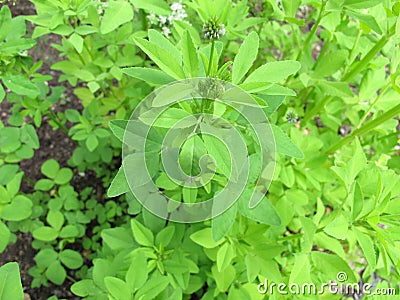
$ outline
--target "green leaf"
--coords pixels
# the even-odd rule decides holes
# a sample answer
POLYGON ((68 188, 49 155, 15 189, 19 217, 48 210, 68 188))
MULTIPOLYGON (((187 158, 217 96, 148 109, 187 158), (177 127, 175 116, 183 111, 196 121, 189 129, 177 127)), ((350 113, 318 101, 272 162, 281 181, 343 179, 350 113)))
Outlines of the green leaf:
POLYGON ((1 83, 0 84, 0 103, 2 102, 5 97, 6 94, 3 87, 1 83))
POLYGON ((363 206, 364 197, 359 183, 356 181, 354 186, 354 190, 353 195, 351 212, 352 216, 352 221, 355 221, 360 214, 362 210, 363 206))
POLYGON ((245 38, 236 56, 235 55, 232 71, 232 83, 236 84, 240 83, 242 79, 249 70, 253 64, 256 59, 258 53, 259 43, 259 38, 257 33, 253 31, 245 38))
POLYGON ((349 54, 347 50, 338 50, 336 51, 331 51, 320 60, 320 62, 315 69, 313 76, 315 78, 327 77, 333 75, 333 74, 344 66, 349 54))
POLYGON ((177 80, 186 78, 181 66, 176 58, 169 52, 163 48, 154 43, 148 41, 144 39, 134 38, 134 41, 138 46, 141 49, 149 56, 151 60, 155 62, 160 68, 164 72, 177 80))
POLYGON ((323 232, 319 232, 314 235, 313 243, 319 247, 325 249, 329 250, 336 254, 341 258, 346 260, 346 255, 343 249, 343 247, 339 239, 333 238, 329 236, 323 232))
POLYGON ((41 249, 38 254, 34 257, 35 263, 36 261, 37 266, 44 269, 49 267, 53 261, 57 260, 58 258, 58 253, 51 248, 43 248, 45 249, 41 249))
POLYGON ((146 300, 155 299, 160 293, 166 289, 169 284, 169 278, 165 276, 158 275, 156 276, 152 276, 139 290, 135 295, 135 299, 142 299, 146 300))
POLYGON ((24 173, 20 172, 16 174, 15 174, 11 180, 7 182, 6 186, 9 194, 12 197, 16 196, 20 190, 22 179, 23 174, 24 173))
POLYGON ((365 24, 374 31, 379 34, 382 34, 382 30, 381 28, 374 17, 371 15, 366 14, 358 13, 354 11, 347 11, 346 13, 351 17, 359 20, 365 24))
POLYGON ((173 237, 175 233, 175 227, 171 225, 164 228, 156 235, 155 244, 158 247, 163 246, 161 247, 165 247, 168 246, 173 237))
POLYGON ((353 155, 347 165, 348 171, 348 180, 353 181, 360 172, 366 167, 367 163, 367 159, 360 143, 359 139, 355 139, 354 146, 353 155))
POLYGON ((356 9, 363 9, 372 7, 382 3, 382 1, 380 0, 346 0, 344 4, 346 6, 356 9))
POLYGON ((270 201, 270 200, 265 197, 262 200, 258 205, 252 208, 249 207, 249 201, 253 192, 260 193, 260 192, 254 190, 254 188, 246 188, 242 194, 238 201, 238 208, 240 213, 246 217, 256 221, 269 225, 276 226, 280 226, 281 220, 275 208, 270 201))
POLYGON ((218 250, 217 255, 217 262, 216 260, 218 272, 220 272, 224 270, 229 266, 231 265, 232 260, 235 256, 235 252, 233 247, 230 243, 226 243, 218 250))
POLYGON ((71 169, 67 168, 63 168, 59 170, 54 180, 56 184, 63 185, 69 183, 73 176, 73 173, 71 169))
POLYGON ((312 219, 301 216, 299 219, 300 219, 301 224, 302 228, 303 238, 301 242, 301 249, 303 253, 306 253, 311 252, 312 248, 314 244, 314 236, 317 229, 317 227, 313 221, 312 219))
POLYGON ((181 166, 183 171, 187 174, 193 176, 197 175, 200 171, 199 162, 201 157, 207 153, 203 140, 201 139, 199 135, 192 135, 185 141, 181 149, 179 156, 179 163, 181 166))
POLYGON ((41 166, 41 170, 42 174, 48 177, 48 178, 55 179, 60 168, 59 163, 54 159, 49 159, 41 166))
POLYGON ((326 95, 341 97, 353 97, 354 95, 347 83, 343 82, 337 82, 320 80, 317 83, 317 85, 323 94, 326 95))
MULTIPOLYGON (((0 253, 1 253, 5 250, 7 246, 10 241, 11 233, 9 229, 4 223, 0 221, 0 253)), ((1 291, 0 294, 1 295, 1 291)), ((1 278, 1 275, 0 277, 1 278)), ((1 283, 0 284, 1 286, 1 283)), ((1 300, 1 297, 0 298, 1 300)), ((1 282, 1 280, 0 281, 1 282)))
POLYGON ((158 15, 169 15, 171 12, 171 10, 167 4, 167 3, 157 0, 130 0, 131 3, 137 8, 143 9, 148 11, 149 12, 153 12, 158 15))
POLYGON ((129 229, 124 228, 120 227, 115 227, 117 228, 109 228, 102 230, 101 235, 102 238, 104 243, 112 250, 119 250, 135 248, 136 244, 133 239, 132 235, 129 229))
POLYGON ((122 194, 124 194, 130 191, 130 188, 127 181, 125 176, 124 171, 123 165, 121 165, 116 175, 111 183, 111 184, 107 191, 107 195, 109 198, 116 197, 122 194))
POLYGON ((222 239, 218 241, 217 242, 213 240, 212 235, 212 229, 210 228, 206 228, 191 234, 190 239, 201 246, 205 248, 214 248, 223 243, 225 241, 222 239))
POLYGON ((34 188, 35 190, 44 191, 49 191, 54 185, 55 184, 53 180, 45 179, 40 179, 35 183, 34 188))
POLYGON ((234 204, 227 210, 221 214, 213 218, 212 218, 211 222, 212 234, 213 240, 217 242, 223 238, 229 231, 234 223, 237 215, 237 204, 234 204))
POLYGON ((135 251, 133 256, 132 257, 131 263, 127 272, 125 276, 125 279, 127 284, 131 290, 138 289, 139 289, 144 285, 147 280, 148 276, 147 261, 143 251, 135 251))
POLYGON ((7 88, 16 93, 20 95, 25 95, 30 97, 33 98, 37 97, 40 93, 40 91, 38 87, 34 84, 30 82, 28 78, 22 75, 14 75, 10 76, 4 76, 3 78, 3 82, 7 88))
POLYGON ((302 152, 291 140, 278 126, 271 124, 271 128, 273 132, 276 146, 276 152, 292 157, 302 159, 304 158, 304 154, 302 152))
POLYGON ((76 269, 80 268, 83 264, 83 259, 81 255, 76 251, 68 249, 64 250, 63 250, 60 255, 60 259, 63 264, 70 269, 76 269))
POLYGON ((311 281, 310 271, 311 273, 311 268, 309 260, 308 255, 307 255, 303 253, 298 253, 296 254, 295 255, 295 261, 290 275, 289 282, 291 284, 293 283, 301 285, 305 283, 309 283, 313 281, 311 281))
POLYGON ((64 282, 66 278, 66 272, 64 268, 58 260, 53 262, 52 262, 48 269, 46 270, 45 274, 48 279, 52 282, 57 285, 62 285, 64 282))
POLYGON ((119 26, 133 20, 133 10, 132 6, 128 2, 122 1, 110 1, 101 22, 100 29, 101 34, 106 34, 111 32, 118 28, 119 26))
POLYGON ((87 25, 80 25, 79 27, 75 28, 75 32, 81 35, 86 35, 98 32, 98 29, 95 27, 87 25))
POLYGON ((254 286, 248 283, 244 285, 240 285, 238 289, 235 285, 231 285, 230 289, 229 290, 227 300, 246 299, 258 299, 259 295, 258 291, 254 292, 254 289, 253 291, 254 286), (247 287, 248 289, 245 288, 247 287))
POLYGON ((98 289, 95 285, 93 281, 94 280, 87 279, 85 279, 74 283, 71 287, 71 291, 76 295, 81 297, 85 297, 91 295, 96 294, 96 293, 98 289))
POLYGON ((225 293, 225 292, 229 287, 232 283, 236 275, 236 273, 235 268, 231 265, 224 269, 223 271, 219 272, 216 265, 213 265, 212 270, 211 268, 212 273, 217 285, 217 289, 221 292, 225 293))
POLYGON ((73 109, 68 109, 65 111, 65 115, 67 119, 71 122, 77 123, 80 122, 80 115, 78 111, 73 109))
POLYGON ((321 280, 326 280, 327 282, 330 280, 335 280, 338 273, 341 272, 345 272, 348 278, 347 282, 352 283, 357 283, 358 281, 352 270, 345 261, 336 255, 317 251, 313 251, 311 254, 312 259, 315 269, 319 271, 323 277, 321 280))
POLYGON ((15 262, 9 262, 0 267, 0 298, 5 300, 10 299, 23 299, 24 295, 21 282, 19 268, 18 264, 15 262))
POLYGON ((157 178, 155 184, 156 182, 157 187, 161 188, 165 190, 174 190, 178 188, 179 186, 172 180, 170 178, 165 172, 161 173, 159 177, 157 178))
POLYGON ((3 41, 7 36, 11 30, 11 26, 12 16, 10 8, 6 5, 3 5, 0 11, 0 29, 1 27, 0 34, 0 41, 3 41))
POLYGON ((123 142, 124 135, 126 127, 127 127, 128 121, 124 120, 111 120, 109 124, 111 130, 116 137, 122 142, 123 142))
POLYGON ((112 299, 118 300, 122 300, 131 299, 131 294, 130 290, 125 282, 118 278, 107 276, 109 277, 105 277, 104 282, 106 286, 108 292, 112 297, 112 299))
POLYGON ((1 216, 4 220, 11 221, 20 221, 25 219, 29 217, 32 213, 32 207, 33 205, 31 200, 25 196, 21 195, 17 195, 17 196, 13 198, 11 203, 4 206, 2 212, 1 211, 1 216))
POLYGON ((291 17, 295 17, 297 10, 301 4, 303 2, 300 0, 283 0, 282 3, 286 16, 291 17))
POLYGON ((65 238, 78 237, 79 233, 78 228, 74 225, 66 225, 66 226, 62 228, 59 235, 61 238, 65 238))
POLYGON ((162 33, 158 30, 153 29, 149 29, 148 32, 148 37, 150 42, 156 44, 167 51, 169 53, 175 58, 176 58, 180 65, 182 62, 182 57, 181 53, 175 45, 162 33))
POLYGON ((83 48, 84 40, 79 34, 75 33, 74 33, 69 37, 68 41, 71 43, 78 53, 82 53, 83 48))
POLYGON ((362 232, 355 227, 353 227, 352 230, 369 264, 369 267, 373 270, 375 269, 376 265, 376 254, 373 241, 372 240, 368 235, 362 232))
POLYGON ((29 124, 28 124, 21 128, 21 141, 34 149, 39 149, 40 145, 38 136, 33 126, 29 124))
POLYGON ((94 132, 91 132, 88 137, 86 141, 86 145, 89 151, 92 152, 98 147, 99 143, 98 139, 94 132))
POLYGON ((346 162, 346 166, 332 166, 331 168, 342 182, 348 192, 349 190, 360 171, 364 169, 367 164, 367 161, 364 153, 360 143, 357 138, 354 143, 353 155, 352 155, 350 160, 346 162))
POLYGON ((165 85, 174 81, 175 81, 175 79, 164 72, 160 70, 150 68, 136 67, 129 67, 131 68, 126 68, 122 69, 122 72, 127 75, 144 81, 150 84, 157 85, 165 85))
MULTIPOLYGON (((158 118, 154 121, 153 126, 164 128, 170 128, 174 127, 175 129, 180 128, 186 128, 195 125, 197 121, 196 118, 185 110, 172 107, 162 112, 158 118)), ((142 114, 139 119, 146 124, 150 124, 154 119, 154 114, 151 110, 142 114)))
POLYGON ((191 188, 183 187, 182 190, 182 197, 184 202, 187 203, 194 203, 197 201, 198 189, 196 188, 191 188))
MULTIPOLYGON (((213 157, 216 163, 217 171, 224 175, 228 178, 230 177, 231 169, 231 156, 227 148, 222 141, 213 136, 206 134, 205 133, 202 137, 206 148, 208 153, 213 157)), ((201 123, 201 128, 203 125, 201 123)))
POLYGON ((151 104, 156 107, 162 107, 170 104, 179 102, 184 99, 189 99, 192 97, 191 94, 193 91, 193 87, 189 84, 181 82, 178 82, 160 89, 156 90, 156 96, 151 104))
POLYGON ((64 223, 64 215, 59 211, 50 210, 47 215, 46 220, 49 225, 58 231, 60 231, 64 223))
POLYGON ((286 61, 279 61, 267 63, 258 68, 248 76, 244 83, 259 82, 263 82, 278 83, 291 75, 295 73, 300 69, 301 65, 299 62, 295 61, 288 60, 286 61))
POLYGON ((198 58, 195 46, 193 42, 193 40, 189 31, 187 30, 186 29, 182 37, 181 45, 182 49, 183 65, 185 71, 189 78, 190 77, 197 77, 198 75, 199 70, 198 65, 198 58))
POLYGON ((143 246, 152 247, 154 244, 154 238, 153 234, 150 229, 147 228, 135 219, 131 219, 131 226, 133 234, 135 239, 139 244, 143 246))
POLYGON ((36 41, 32 39, 13 39, 6 42, 7 43, 0 44, 0 53, 9 54, 16 54, 21 51, 27 50, 31 48, 36 45, 36 41))
POLYGON ((338 239, 344 239, 347 237, 348 227, 348 220, 341 214, 340 214, 324 228, 324 232, 338 239))
POLYGON ((58 235, 58 232, 54 228, 46 226, 43 226, 33 230, 32 234, 35 239, 42 241, 49 242, 54 240, 57 239, 58 235))

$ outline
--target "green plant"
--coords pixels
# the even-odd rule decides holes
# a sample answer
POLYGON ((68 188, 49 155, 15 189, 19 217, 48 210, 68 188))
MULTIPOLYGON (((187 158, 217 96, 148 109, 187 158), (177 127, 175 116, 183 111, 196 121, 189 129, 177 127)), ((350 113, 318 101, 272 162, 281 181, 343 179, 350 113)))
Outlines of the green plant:
MULTIPOLYGON (((17 231, 32 236, 36 265, 29 270, 34 288, 72 283, 71 292, 85 299, 301 299, 306 296, 291 289, 290 284, 322 284, 345 277, 343 283, 373 284, 373 288, 392 288, 399 294, 399 129, 399 0, 322 0, 242 1, 208 0, 159 1, 125 0, 100 1, 94 0, 32 0, 37 14, 25 17, 36 26, 27 34, 24 16, 12 18, 10 8, 3 6, 0 12, 0 101, 6 113, 0 124, 0 253, 16 240, 17 231), (75 146, 71 154, 64 161, 49 157, 37 167, 42 173, 34 178, 23 176, 24 164, 47 146, 40 143, 46 118, 54 132, 59 132, 75 146), (42 69, 42 62, 36 62, 29 56, 46 34, 56 39, 51 48, 61 57, 50 67, 59 74, 60 87, 42 69), (284 293, 264 294, 259 289, 266 279, 270 283, 285 283, 284 293), (65 108, 62 100, 66 91, 77 98, 65 108), (200 204, 220 196, 222 204, 200 204)), ((357 292, 332 294, 326 285, 319 297, 338 299, 353 295, 357 292)), ((0 296, 4 269, 16 276, 15 264, 7 264, 0 269, 0 296)), ((17 284, 6 282, 5 290, 17 284)))
POLYGON ((0 279, 1 283, 0 290, 0 298, 3 299, 13 298, 16 299, 23 299, 24 296, 19 273, 19 269, 18 264, 14 262, 10 262, 0 267, 0 279))

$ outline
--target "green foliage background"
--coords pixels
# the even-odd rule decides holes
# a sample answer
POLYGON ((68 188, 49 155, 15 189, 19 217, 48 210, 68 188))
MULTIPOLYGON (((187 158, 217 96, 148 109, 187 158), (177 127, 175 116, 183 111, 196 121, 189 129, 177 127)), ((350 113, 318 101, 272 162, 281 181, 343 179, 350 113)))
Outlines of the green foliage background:
MULTIPOLYGON (((373 282, 375 288, 394 288, 399 295, 400 224, 399 73, 400 2, 396 0, 285 0, 247 1, 197 0, 183 1, 179 17, 175 14, 177 5, 169 1, 119 0, 106 1, 84 0, 31 0, 37 10, 35 16, 12 16, 9 8, 3 4, 0 13, 0 100, 9 105, 12 113, 6 124, 0 123, 0 253, 16 239, 16 232, 32 233, 36 265, 30 271, 35 289, 50 283, 61 285, 68 281, 74 282, 70 291, 85 299, 304 299, 305 295, 261 295, 256 285, 265 280, 277 283, 325 283, 336 279, 338 272, 346 272, 349 282, 373 282), (233 207, 214 220, 193 224, 179 224, 163 220, 143 209, 128 188, 120 162, 123 132, 132 111, 143 98, 156 88, 176 80, 206 76, 233 82, 253 96, 269 118, 276 139, 277 167, 269 191, 262 191, 262 183, 249 185, 247 191, 258 189, 267 195, 254 211, 243 204, 249 199, 246 191, 233 207), (53 129, 64 132, 76 145, 66 168, 50 157, 41 167, 42 178, 33 183, 34 193, 22 193, 20 184, 27 180, 20 167, 21 161, 29 160, 41 147, 37 133, 46 115, 53 129), (51 45, 61 57, 51 68, 61 72, 59 87, 47 84, 53 77, 42 72, 42 61, 33 61, 29 54, 37 40, 48 34, 59 36, 62 43, 51 45), (92 170, 108 191, 99 202, 89 186, 78 193, 70 183, 74 175, 92 170), (62 103, 66 85, 82 102, 83 110, 53 111, 53 105, 62 103), (218 36, 211 40, 204 37, 203 24, 213 24, 218 36), (26 34, 26 20, 35 24, 32 34, 26 34)), ((216 158, 218 175, 212 186, 195 192, 179 188, 168 180, 159 165, 154 166, 154 179, 159 188, 178 201, 196 202, 224 186, 224 150, 215 141, 197 138, 188 144, 182 161, 211 152, 216 158)), ((172 107, 176 119, 198 110, 219 113, 242 129, 252 160, 256 161, 259 150, 242 120, 230 110, 205 101, 200 105, 172 107)), ((0 298, 7 299, 11 289, 21 290, 15 264, 7 264, 0 269, 0 298)), ((306 297, 318 299, 342 299, 344 295, 326 292, 322 295, 306 297)), ((172 124, 161 120, 160 132, 172 124)))

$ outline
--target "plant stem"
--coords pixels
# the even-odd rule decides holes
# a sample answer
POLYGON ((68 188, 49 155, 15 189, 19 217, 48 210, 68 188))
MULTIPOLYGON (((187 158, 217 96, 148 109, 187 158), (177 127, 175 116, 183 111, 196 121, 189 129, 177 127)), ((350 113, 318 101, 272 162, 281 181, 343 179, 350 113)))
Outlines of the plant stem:
POLYGON ((374 106, 375 106, 382 96, 387 90, 390 86, 390 82, 384 86, 380 92, 380 93, 376 98, 373 103, 372 103, 368 109, 364 114, 356 128, 360 128, 372 110, 374 106))
MULTIPOLYGON (((355 76, 361 72, 368 64, 382 49, 386 45, 390 38, 393 34, 393 27, 389 32, 389 33, 384 35, 378 42, 365 56, 351 71, 345 73, 342 77, 341 81, 349 82, 349 81, 353 80, 355 76)), ((304 124, 313 117, 330 101, 335 97, 332 96, 327 96, 317 103, 314 108, 307 112, 303 120, 303 124, 304 124)))
POLYGON ((322 62, 320 61, 324 58, 326 51, 327 53, 327 51, 329 47, 330 41, 329 39, 325 41, 323 46, 314 65, 312 69, 313 70, 315 70, 317 66, 322 62))
POLYGON ((209 76, 211 69, 213 57, 214 56, 215 42, 213 38, 211 45, 211 49, 209 63, 207 71, 207 77, 209 76))
POLYGON ((76 283, 76 279, 75 279, 69 275, 68 275, 65 277, 71 281, 71 282, 76 283))
MULTIPOLYGON (((355 52, 361 36, 362 35, 362 31, 360 29, 357 35, 356 39, 354 43, 349 56, 350 60, 351 60, 354 55, 355 52)), ((349 68, 351 65, 352 64, 347 64, 345 67, 344 72, 342 73, 346 74, 347 73, 349 68)))
POLYGON ((65 125, 61 123, 61 122, 55 114, 50 110, 49 110, 47 114, 52 121, 57 124, 57 125, 68 137, 68 130, 65 125))
POLYGON ((360 128, 357 129, 343 139, 332 146, 327 150, 326 149, 326 153, 332 153, 339 149, 343 146, 351 142, 355 137, 360 136, 361 136, 372 130, 378 126, 400 114, 400 104, 397 105, 382 115, 373 120, 370 121, 360 128))
POLYGON ((342 81, 346 82, 350 81, 367 66, 367 65, 382 49, 387 43, 392 35, 384 35, 375 45, 365 56, 358 64, 356 64, 354 68, 343 76, 342 81))
POLYGON ((296 60, 300 61, 304 53, 308 47, 312 39, 318 28, 321 21, 324 16, 323 14, 324 12, 327 1, 323 1, 317 19, 308 35, 306 40, 300 52, 298 53, 297 58, 296 60))
POLYGON ((335 97, 331 96, 325 96, 325 98, 324 98, 315 105, 311 110, 306 113, 304 117, 302 122, 304 124, 310 120, 313 117, 330 101, 335 97))

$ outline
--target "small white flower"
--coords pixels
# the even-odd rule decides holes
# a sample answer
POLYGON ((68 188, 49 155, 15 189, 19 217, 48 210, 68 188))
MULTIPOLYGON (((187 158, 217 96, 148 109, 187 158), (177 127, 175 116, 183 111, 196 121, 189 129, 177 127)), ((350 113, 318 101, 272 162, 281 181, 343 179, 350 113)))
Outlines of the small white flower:
POLYGON ((162 30, 163 34, 167 37, 171 34, 171 31, 168 27, 164 26, 163 25, 162 30))
POLYGON ((158 23, 158 19, 156 15, 154 13, 150 13, 147 17, 150 23, 153 24, 153 25, 158 23))
POLYGON ((177 2, 173 3, 170 7, 172 11, 178 11, 183 9, 183 6, 181 2, 177 2))
POLYGON ((226 34, 226 30, 223 23, 222 25, 221 23, 221 28, 218 33, 220 34, 218 35, 224 36, 226 34))
POLYGON ((212 18, 214 19, 210 19, 207 23, 203 25, 203 30, 204 38, 207 39, 213 40, 218 39, 222 36, 226 34, 226 30, 224 24, 220 24, 216 18, 212 18))
POLYGON ((167 21, 167 17, 163 16, 159 16, 159 20, 160 24, 165 24, 167 21))

